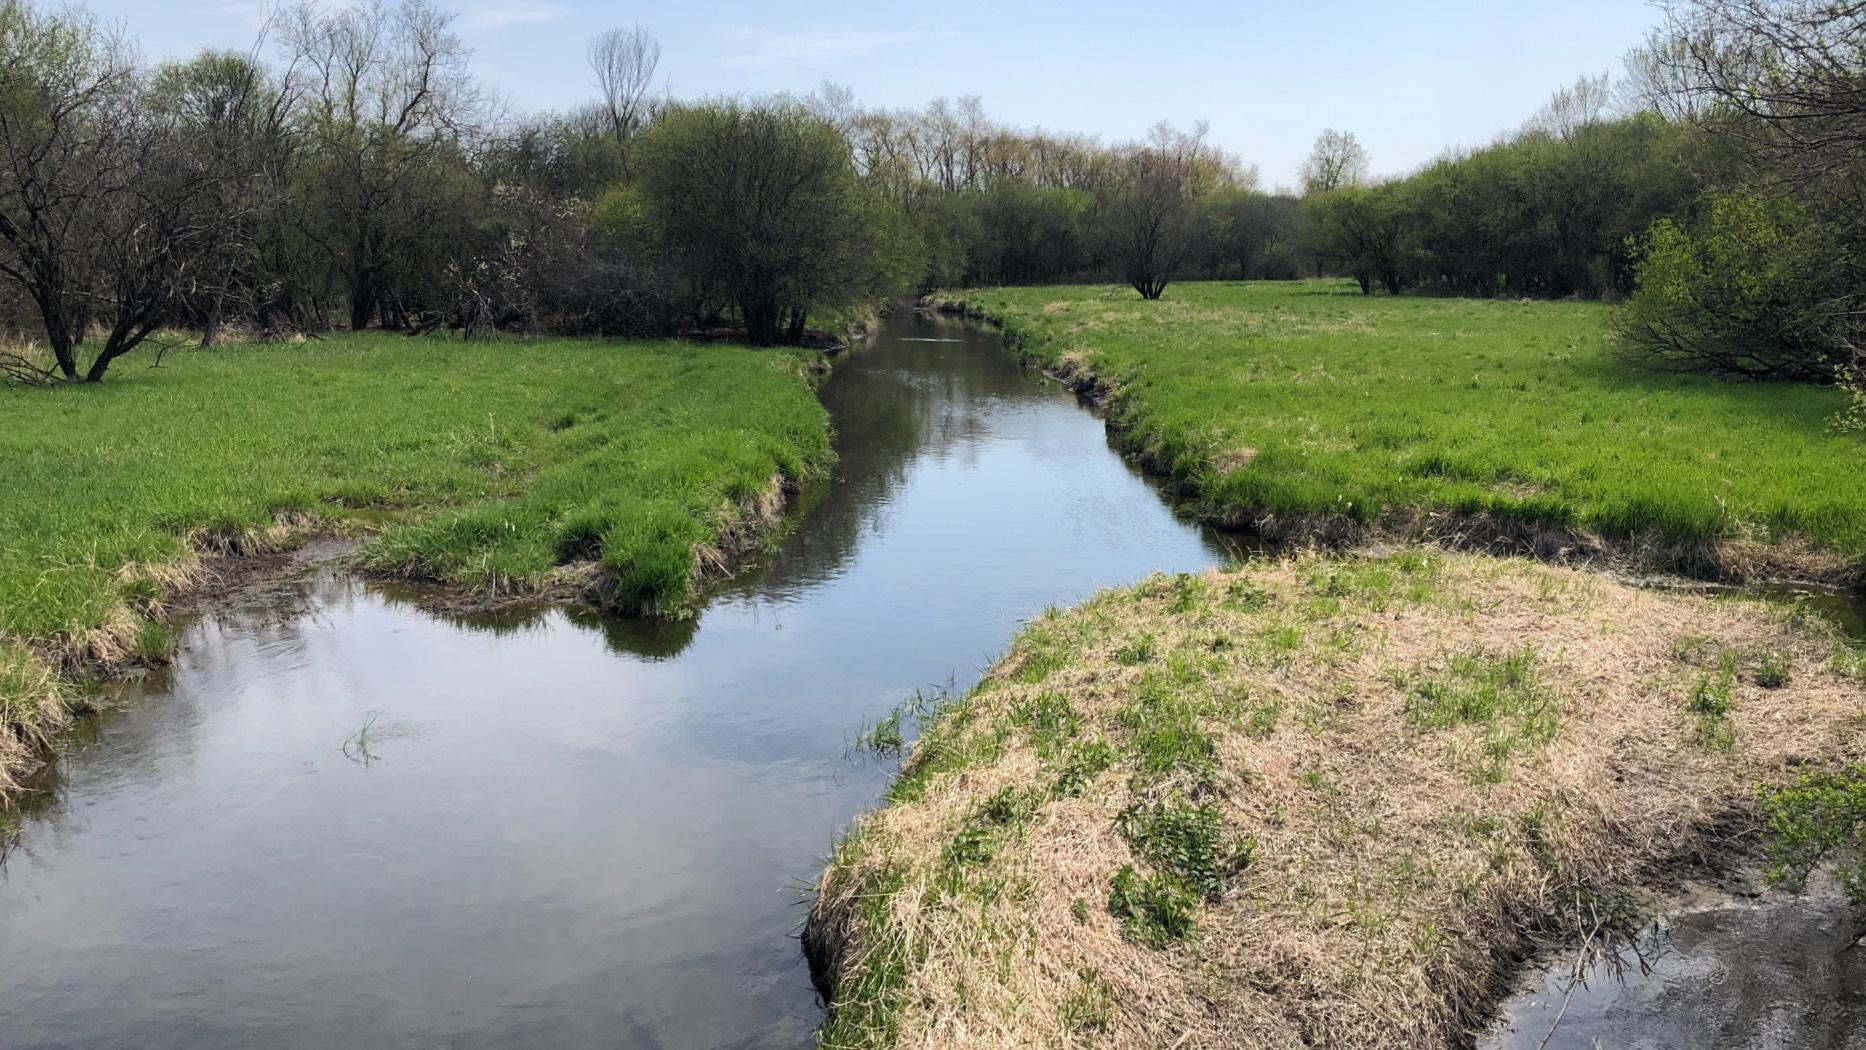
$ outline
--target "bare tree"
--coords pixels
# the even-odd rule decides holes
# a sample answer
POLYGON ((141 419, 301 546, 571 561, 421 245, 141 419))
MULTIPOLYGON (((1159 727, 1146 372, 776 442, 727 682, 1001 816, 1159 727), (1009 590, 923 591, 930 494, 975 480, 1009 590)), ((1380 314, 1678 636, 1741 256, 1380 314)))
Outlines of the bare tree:
POLYGON ((639 133, 650 115, 649 96, 662 54, 661 44, 649 31, 637 24, 629 28, 612 28, 592 40, 588 48, 588 62, 595 76, 602 106, 607 114, 611 133, 617 142, 626 144, 639 133))
POLYGON ((1595 124, 1605 117, 1613 105, 1614 95, 1610 76, 1604 72, 1596 76, 1580 76, 1573 85, 1556 90, 1547 103, 1523 124, 1524 132, 1545 134, 1555 138, 1568 139, 1580 131, 1595 124))
POLYGON ((215 344, 229 312, 258 313, 272 281, 260 262, 261 218, 273 214, 285 190, 284 179, 293 146, 287 125, 293 100, 290 75, 275 81, 260 63, 256 48, 249 54, 207 51, 188 62, 165 65, 156 71, 145 104, 153 116, 164 123, 181 156, 214 177, 199 202, 206 213, 203 223, 205 234, 192 280, 182 291, 192 318, 202 327, 202 347, 215 344))
POLYGON ((122 40, 76 9, 47 14, 25 0, 0 0, 0 231, 0 273, 20 286, 37 308, 60 375, 99 382, 116 359, 134 350, 171 317, 182 288, 191 280, 222 215, 206 205, 217 187, 234 176, 178 133, 177 125, 147 103, 142 80, 122 40), (106 328, 105 342, 82 369, 77 352, 93 322, 106 328))
POLYGON ((1850 0, 1676 0, 1665 5, 1664 37, 1675 44, 1655 57, 1667 68, 1667 81, 1686 97, 1714 100, 1715 107, 1700 107, 1701 119, 1743 147, 1757 163, 1757 168, 1790 181, 1858 185, 1853 176, 1866 164, 1866 4, 1850 0))
POLYGON ((1323 193, 1361 185, 1366 181, 1369 169, 1369 157, 1353 134, 1327 129, 1317 138, 1311 153, 1301 168, 1300 177, 1305 194, 1323 193))
POLYGON ((1615 108, 1623 113, 1653 112, 1674 123, 1695 123, 1703 118, 1710 101, 1702 92, 1693 89, 1690 78, 1682 75, 1688 43, 1661 30, 1649 34, 1646 45, 1628 50, 1623 59, 1623 76, 1615 83, 1613 91, 1615 108))
POLYGON ((1206 125, 1201 121, 1192 132, 1182 134, 1163 121, 1152 130, 1147 143, 1124 149, 1099 196, 1099 219, 1104 249, 1130 285, 1147 300, 1158 300, 1170 282, 1203 247, 1204 215, 1198 204, 1199 195, 1214 180, 1216 154, 1205 145, 1206 125))
POLYGON ((23 0, 0 0, 0 157, 6 175, 0 182, 0 272, 19 286, 35 305, 58 370, 67 380, 81 377, 75 350, 91 320, 93 288, 100 233, 96 225, 100 200, 121 192, 127 182, 120 125, 130 111, 123 98, 133 90, 134 71, 122 42, 76 11, 46 14, 23 0))

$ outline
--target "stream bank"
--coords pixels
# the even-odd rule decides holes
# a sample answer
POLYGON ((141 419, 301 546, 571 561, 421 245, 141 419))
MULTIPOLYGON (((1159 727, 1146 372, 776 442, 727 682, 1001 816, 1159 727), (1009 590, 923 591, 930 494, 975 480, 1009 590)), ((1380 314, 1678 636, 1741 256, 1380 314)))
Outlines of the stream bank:
POLYGON ((1594 937, 1633 920, 1632 895, 1691 870, 1727 863, 1760 831, 1757 787, 1866 757, 1866 651, 1824 620, 1761 603, 1630 587, 1594 573, 1524 561, 1414 549, 1383 556, 1292 555, 1229 571, 1156 577, 1033 622, 978 687, 940 708, 905 762, 884 807, 858 821, 821 878, 804 939, 832 1011, 825 1040, 832 1047, 989 1046, 1453 1048, 1470 1045, 1544 944, 1594 937))

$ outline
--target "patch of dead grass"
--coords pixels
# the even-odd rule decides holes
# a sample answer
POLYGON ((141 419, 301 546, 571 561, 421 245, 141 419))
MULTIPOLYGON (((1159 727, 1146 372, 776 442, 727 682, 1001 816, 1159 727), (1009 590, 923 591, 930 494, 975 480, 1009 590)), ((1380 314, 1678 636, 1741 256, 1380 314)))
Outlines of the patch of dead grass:
POLYGON ((804 936, 820 983, 835 1005, 824 1035, 828 1046, 1447 1047, 1466 1044, 1537 937, 1577 931, 1589 902, 1639 886, 1677 862, 1706 852, 1752 814, 1755 787, 1804 766, 1866 756, 1866 696, 1832 632, 1757 605, 1634 588, 1594 574, 1525 562, 1407 550, 1385 558, 1299 556, 1234 572, 1152 580, 1033 624, 984 682, 935 721, 904 767, 895 803, 861 819, 822 878, 804 936), (1162 948, 1139 943, 1109 910, 1111 886, 1126 865, 1148 866, 1121 830, 1123 812, 1161 802, 1215 808, 1231 842, 1250 842, 1249 862, 1196 908, 1192 935, 1162 948), (1705 647, 1735 655, 1738 674, 1714 735, 1690 702, 1705 647), (978 837, 977 815, 989 799, 1026 798, 1015 819, 978 837), (1754 682, 1756 653, 1778 654, 1790 670, 1787 686, 1766 689, 1754 682), (1141 696, 1156 710, 1185 712, 1184 724, 1136 726, 1141 696), (1436 706, 1421 717, 1422 683, 1437 683, 1436 706))

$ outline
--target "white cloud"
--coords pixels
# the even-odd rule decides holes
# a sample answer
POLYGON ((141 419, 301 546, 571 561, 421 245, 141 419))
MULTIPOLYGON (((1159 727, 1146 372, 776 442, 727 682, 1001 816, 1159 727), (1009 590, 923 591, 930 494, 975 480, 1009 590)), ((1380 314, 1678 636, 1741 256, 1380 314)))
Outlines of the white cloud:
POLYGON ((862 57, 910 41, 906 33, 851 27, 822 27, 805 31, 769 31, 746 27, 719 29, 720 35, 741 45, 741 51, 725 59, 729 65, 751 67, 780 65, 790 63, 816 63, 862 57))
POLYGON ((501 0, 501 2, 481 3, 468 8, 461 18, 461 28, 470 31, 491 31, 526 25, 546 24, 566 18, 573 13, 570 7, 545 0, 501 0))

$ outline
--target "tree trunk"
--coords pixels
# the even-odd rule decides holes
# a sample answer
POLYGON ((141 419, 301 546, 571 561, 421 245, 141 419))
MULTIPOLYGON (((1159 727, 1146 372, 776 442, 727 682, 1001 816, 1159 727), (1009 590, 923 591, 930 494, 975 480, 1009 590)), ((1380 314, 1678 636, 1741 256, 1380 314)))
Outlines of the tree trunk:
POLYGON ((769 346, 777 343, 779 334, 780 311, 776 304, 768 301, 749 300, 741 302, 740 308, 748 341, 756 346, 769 346))
POLYGON ((216 297, 215 301, 209 308, 203 323, 203 331, 199 346, 204 349, 212 347, 218 343, 222 321, 222 306, 220 298, 216 297))
POLYGON ((64 330, 62 325, 55 326, 48 317, 47 322, 47 337, 61 374, 68 380, 77 380, 79 376, 73 347, 68 332, 64 330))
POLYGON ((359 331, 367 329, 379 306, 379 296, 371 281, 360 276, 352 282, 350 301, 350 326, 352 330, 359 331))

